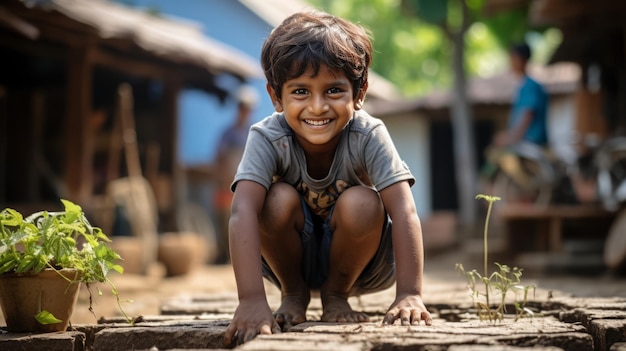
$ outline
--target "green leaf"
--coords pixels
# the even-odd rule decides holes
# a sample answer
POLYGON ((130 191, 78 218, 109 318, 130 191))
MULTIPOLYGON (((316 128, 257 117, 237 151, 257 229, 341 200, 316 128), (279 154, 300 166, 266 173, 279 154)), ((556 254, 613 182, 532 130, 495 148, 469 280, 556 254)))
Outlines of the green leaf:
POLYGON ((80 213, 82 212, 82 208, 78 205, 70 201, 65 199, 61 199, 61 201, 63 204, 66 212, 76 212, 80 213))
POLYGON ((501 200, 501 198, 497 196, 494 196, 482 194, 478 194, 475 198, 478 200, 479 199, 483 199, 491 203, 501 200))
POLYGON ((10 208, 7 208, 1 212, 0 215, 0 220, 3 226, 18 226, 23 222, 23 218, 21 214, 15 210, 10 208))
POLYGON ((45 325, 50 324, 60 323, 63 322, 63 321, 56 318, 53 314, 48 311, 44 310, 43 310, 36 315, 35 314, 35 319, 41 324, 45 325))
POLYGON ((117 265, 112 265, 110 268, 116 271, 121 274, 124 272, 124 268, 120 265, 115 264, 117 265))

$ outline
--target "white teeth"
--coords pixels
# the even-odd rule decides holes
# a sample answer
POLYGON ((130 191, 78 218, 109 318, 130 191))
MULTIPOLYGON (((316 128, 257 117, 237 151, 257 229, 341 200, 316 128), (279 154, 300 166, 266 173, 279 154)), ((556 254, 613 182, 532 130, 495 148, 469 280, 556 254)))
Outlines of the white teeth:
POLYGON ((309 124, 316 126, 320 126, 326 124, 330 122, 330 119, 327 119, 323 120, 319 120, 321 121, 313 120, 305 120, 306 123, 309 124))

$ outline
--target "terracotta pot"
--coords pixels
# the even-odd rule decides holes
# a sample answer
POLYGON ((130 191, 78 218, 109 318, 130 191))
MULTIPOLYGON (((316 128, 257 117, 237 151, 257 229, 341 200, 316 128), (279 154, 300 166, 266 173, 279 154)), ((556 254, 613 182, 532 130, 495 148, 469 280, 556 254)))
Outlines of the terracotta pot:
MULTIPOLYGON (((7 273, 0 275, 0 306, 7 324, 7 330, 15 332, 45 332, 66 331, 70 318, 77 301, 80 283, 71 284, 52 269, 47 269, 37 274, 23 274, 7 273), (41 324, 34 318, 42 310, 47 310, 63 322, 45 325, 41 324)), ((65 269, 60 271, 64 276, 71 280, 78 280, 78 271, 65 269)))
POLYGON ((158 260, 164 264, 168 276, 177 276, 184 275, 190 272, 193 268, 201 263, 205 247, 205 243, 200 236, 194 233, 186 232, 170 232, 159 235, 158 255, 158 260))
POLYGON ((124 274, 142 274, 146 273, 146 267, 144 266, 143 253, 143 247, 142 238, 135 236, 113 236, 110 244, 111 248, 117 252, 123 259, 122 261, 118 262, 124 269, 124 274))

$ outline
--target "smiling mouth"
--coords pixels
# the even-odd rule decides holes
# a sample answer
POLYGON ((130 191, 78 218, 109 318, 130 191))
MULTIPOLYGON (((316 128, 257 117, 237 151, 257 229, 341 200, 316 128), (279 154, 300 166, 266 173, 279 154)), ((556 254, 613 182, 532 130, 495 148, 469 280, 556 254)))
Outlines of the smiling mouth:
POLYGON ((322 126, 327 124, 331 122, 331 119, 325 119, 323 120, 304 120, 304 122, 310 125, 315 126, 322 126))

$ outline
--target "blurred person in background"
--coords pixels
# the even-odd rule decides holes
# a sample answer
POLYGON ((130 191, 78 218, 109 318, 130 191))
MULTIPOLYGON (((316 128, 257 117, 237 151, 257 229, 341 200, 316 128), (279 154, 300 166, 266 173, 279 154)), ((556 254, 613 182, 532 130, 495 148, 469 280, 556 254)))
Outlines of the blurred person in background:
POLYGON ((511 69, 513 73, 519 80, 517 88, 514 94, 513 106, 509 116, 508 127, 506 131, 499 132, 494 139, 493 146, 502 146, 511 145, 523 141, 530 142, 542 146, 546 146, 548 141, 547 122, 547 118, 548 96, 541 84, 527 75, 527 65, 531 55, 531 49, 527 44, 523 43, 512 46, 509 52, 511 69))
POLYGON ((238 105, 236 118, 234 124, 227 128, 221 136, 218 145, 216 160, 216 175, 217 187, 215 191, 214 202, 214 206, 218 220, 217 229, 217 241, 218 253, 215 263, 222 264, 230 262, 228 242, 228 223, 230 216, 230 210, 233 196, 230 186, 232 182, 243 153, 249 130, 251 124, 250 119, 252 113, 258 102, 259 97, 255 89, 250 86, 242 86, 237 92, 235 97, 238 105))
POLYGON ((531 56, 531 49, 525 42, 511 46, 509 52, 510 68, 516 80, 516 86, 513 93, 512 106, 508 118, 507 129, 496 133, 490 146, 486 151, 487 161, 483 167, 482 174, 486 193, 500 192, 499 195, 515 201, 523 199, 530 200, 537 197, 534 179, 537 175, 537 170, 530 172, 523 166, 522 158, 530 157, 535 162, 543 164, 548 160, 546 150, 548 143, 547 116, 548 110, 548 96, 543 86, 527 74, 527 66, 531 56), (515 195, 508 193, 509 189, 496 179, 501 170, 509 178, 514 180, 516 191, 515 195))

